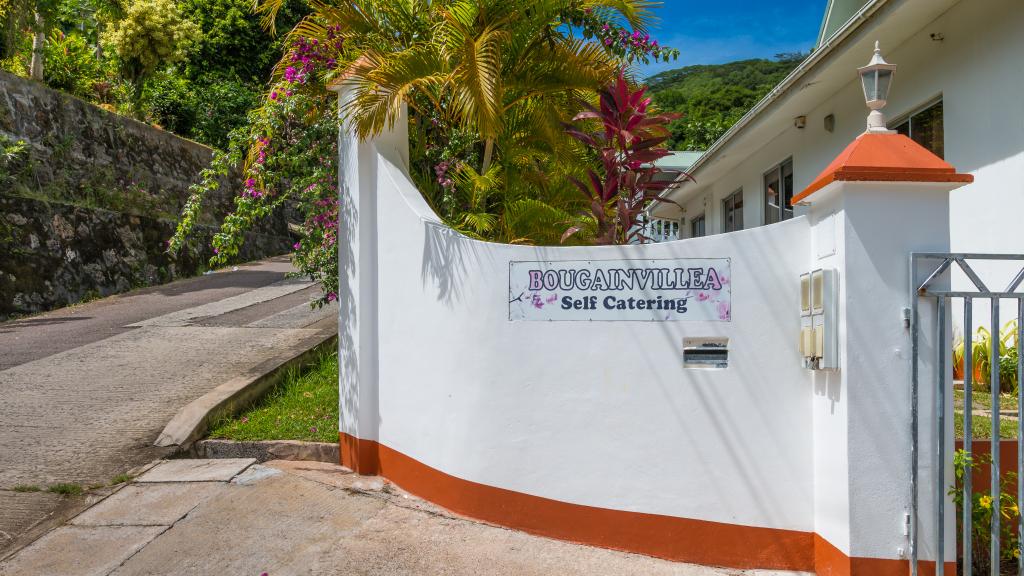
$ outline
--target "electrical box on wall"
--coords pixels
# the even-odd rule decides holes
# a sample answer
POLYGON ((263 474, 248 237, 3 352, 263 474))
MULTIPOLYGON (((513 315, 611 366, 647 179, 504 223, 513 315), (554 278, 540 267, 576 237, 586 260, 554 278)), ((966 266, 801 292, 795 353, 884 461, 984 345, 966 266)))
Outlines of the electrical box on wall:
POLYGON ((801 317, 798 347, 801 354, 803 367, 811 369, 839 369, 838 349, 838 289, 837 272, 833 269, 819 269, 800 276, 800 309, 801 317))

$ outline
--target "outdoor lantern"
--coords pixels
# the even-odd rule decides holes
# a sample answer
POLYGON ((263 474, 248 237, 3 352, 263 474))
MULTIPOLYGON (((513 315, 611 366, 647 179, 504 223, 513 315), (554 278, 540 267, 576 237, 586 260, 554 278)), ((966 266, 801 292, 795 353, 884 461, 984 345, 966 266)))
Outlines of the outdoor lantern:
POLYGON ((891 87, 896 65, 887 63, 881 54, 877 40, 874 49, 874 54, 868 65, 857 69, 861 79, 866 103, 871 110, 867 122, 867 132, 892 133, 887 128, 881 109, 885 106, 888 94, 891 87))

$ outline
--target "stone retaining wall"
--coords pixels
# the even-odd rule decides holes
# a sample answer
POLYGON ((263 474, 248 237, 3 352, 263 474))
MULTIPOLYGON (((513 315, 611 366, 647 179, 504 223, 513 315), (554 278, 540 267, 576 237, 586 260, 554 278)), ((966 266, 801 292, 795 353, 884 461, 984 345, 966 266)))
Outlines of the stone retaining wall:
MULTIPOLYGON (((213 227, 232 206, 232 199, 241 181, 237 173, 223 181, 219 189, 208 197, 198 222, 207 227, 201 232, 193 252, 174 259, 163 252, 191 186, 211 161, 212 149, 35 83, 0 71, 0 149, 24 141, 21 151, 9 156, 0 155, 0 320, 15 314, 37 312, 79 301, 83 297, 116 293, 137 286, 159 283, 200 272, 209 256, 208 242, 213 227)), ((271 217, 251 236, 241 257, 251 259, 284 253, 289 249, 288 219, 284 211, 271 217)))
MULTIPOLYGON (((89 298, 106 296, 138 287, 163 283, 200 272, 212 254, 208 243, 215 229, 208 226, 200 226, 193 249, 184 251, 175 259, 166 253, 166 242, 176 227, 173 221, 38 200, 0 195, 0 319, 15 315, 39 312, 89 298)), ((243 247, 242 259, 249 260, 286 252, 290 241, 286 237, 250 232, 243 247)))

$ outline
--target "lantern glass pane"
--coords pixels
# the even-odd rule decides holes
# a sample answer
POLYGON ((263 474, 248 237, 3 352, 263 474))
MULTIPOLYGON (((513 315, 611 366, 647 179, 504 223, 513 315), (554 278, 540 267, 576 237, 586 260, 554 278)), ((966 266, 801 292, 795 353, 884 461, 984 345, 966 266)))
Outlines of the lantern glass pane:
POLYGON ((885 69, 876 71, 877 76, 876 93, 875 99, 880 100, 887 100, 887 96, 889 91, 892 78, 892 70, 883 70, 885 69))
POLYGON ((861 73, 861 77, 865 101, 870 101, 874 100, 876 80, 875 76, 875 71, 865 71, 861 73))

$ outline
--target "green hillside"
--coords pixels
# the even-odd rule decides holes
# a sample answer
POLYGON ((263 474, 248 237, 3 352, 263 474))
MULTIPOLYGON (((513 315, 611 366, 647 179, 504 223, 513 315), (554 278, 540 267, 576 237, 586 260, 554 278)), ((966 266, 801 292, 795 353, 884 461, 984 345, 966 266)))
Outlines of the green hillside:
POLYGON ((806 54, 779 54, 775 60, 755 59, 738 61, 717 65, 695 65, 660 73, 649 78, 650 93, 661 110, 683 113, 683 117, 671 123, 672 137, 668 144, 672 150, 703 150, 707 148, 802 61, 806 54))

